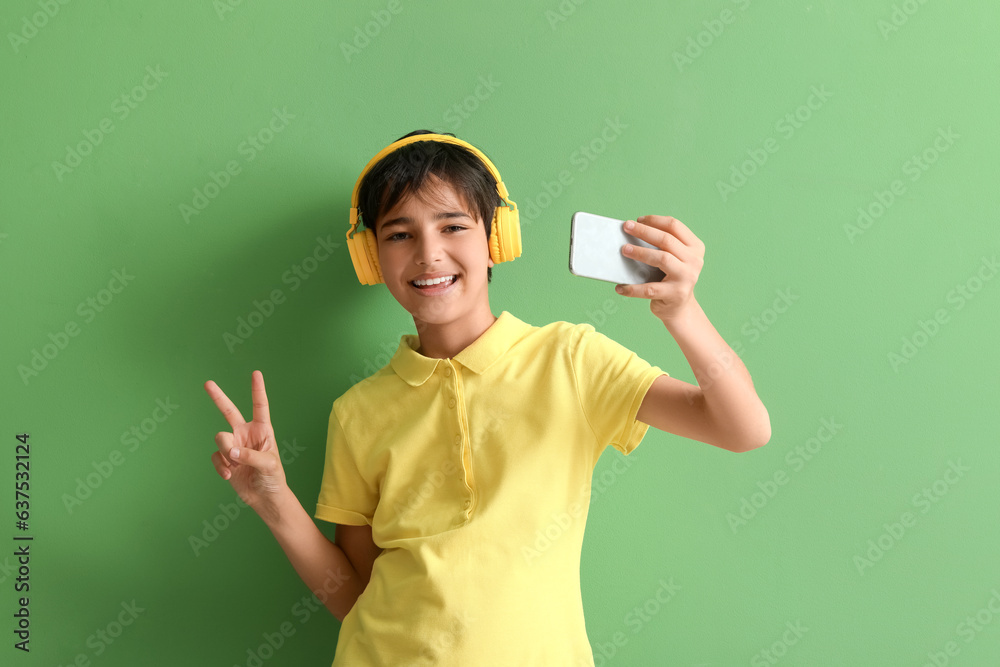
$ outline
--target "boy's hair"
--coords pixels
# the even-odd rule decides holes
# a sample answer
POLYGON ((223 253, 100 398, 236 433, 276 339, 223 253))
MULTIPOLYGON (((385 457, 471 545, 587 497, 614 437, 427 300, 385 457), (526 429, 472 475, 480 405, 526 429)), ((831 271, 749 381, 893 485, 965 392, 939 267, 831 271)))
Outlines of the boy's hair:
MULTIPOLYGON (((462 146, 430 140, 413 142, 399 148, 383 158, 368 171, 360 185, 358 193, 358 207, 362 225, 374 233, 379 217, 393 208, 407 191, 414 196, 424 186, 428 175, 432 174, 450 184, 483 220, 488 240, 496 207, 503 204, 497 189, 496 180, 482 161, 472 152, 462 146)), ((453 133, 435 133, 428 130, 416 130, 399 139, 422 134, 441 134, 454 137, 453 133)), ((488 268, 488 282, 492 281, 492 269, 488 268)))

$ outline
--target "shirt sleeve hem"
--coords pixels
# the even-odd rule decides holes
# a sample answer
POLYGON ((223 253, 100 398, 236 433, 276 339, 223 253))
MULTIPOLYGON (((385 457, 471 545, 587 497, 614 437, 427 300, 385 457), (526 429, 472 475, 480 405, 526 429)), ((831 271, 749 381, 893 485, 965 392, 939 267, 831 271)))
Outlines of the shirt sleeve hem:
POLYGON ((317 509, 313 517, 333 523, 358 526, 365 525, 371 525, 371 520, 360 513, 317 503, 317 509))
POLYGON ((624 455, 629 455, 641 442, 648 430, 649 425, 636 419, 637 413, 648 390, 658 376, 670 374, 656 366, 651 366, 646 372, 642 380, 637 386, 632 398, 626 428, 611 444, 624 455))

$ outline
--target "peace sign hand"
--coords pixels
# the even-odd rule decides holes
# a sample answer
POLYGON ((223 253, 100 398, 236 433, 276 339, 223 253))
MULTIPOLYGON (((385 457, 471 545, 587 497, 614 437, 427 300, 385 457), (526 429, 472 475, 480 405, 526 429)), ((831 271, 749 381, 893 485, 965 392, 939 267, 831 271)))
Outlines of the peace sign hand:
POLYGON ((243 501, 252 508, 266 521, 277 518, 279 498, 287 485, 269 415, 269 410, 262 373, 254 370, 252 377, 253 420, 247 423, 233 403, 212 380, 207 381, 203 386, 234 431, 230 433, 224 431, 216 434, 215 439, 218 449, 211 457, 214 467, 223 479, 227 479, 243 501))

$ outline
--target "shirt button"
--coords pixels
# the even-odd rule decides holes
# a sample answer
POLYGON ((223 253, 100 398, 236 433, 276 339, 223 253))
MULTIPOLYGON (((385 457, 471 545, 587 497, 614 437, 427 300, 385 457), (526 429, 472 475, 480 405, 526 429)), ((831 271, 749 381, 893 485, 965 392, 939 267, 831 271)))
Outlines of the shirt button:
POLYGON ((446 366, 444 370, 444 375, 447 377, 451 375, 451 367, 446 366))
POLYGON ((449 408, 454 408, 456 403, 455 399, 453 398, 449 400, 449 408))
POLYGON ((471 502, 470 500, 466 500, 464 504, 465 507, 467 508, 471 506, 471 502))
POLYGON ((455 438, 455 442, 456 444, 460 444, 461 442, 461 436, 460 434, 456 434, 455 438))

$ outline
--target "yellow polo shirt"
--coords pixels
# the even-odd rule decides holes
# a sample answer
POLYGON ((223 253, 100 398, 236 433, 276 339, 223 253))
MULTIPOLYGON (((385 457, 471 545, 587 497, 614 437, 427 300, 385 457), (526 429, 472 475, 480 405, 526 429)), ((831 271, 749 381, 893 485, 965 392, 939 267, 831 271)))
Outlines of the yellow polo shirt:
POLYGON ((644 437, 649 425, 634 419, 646 391, 662 371, 588 325, 559 321, 540 327, 529 325, 505 310, 481 336, 451 359, 433 359, 418 353, 419 337, 404 334, 391 362, 335 399, 330 417, 325 465, 315 517, 335 524, 372 525, 374 542, 384 550, 375 561, 370 582, 342 623, 332 667, 399 667, 409 665, 592 667, 594 663, 585 625, 580 584, 580 559, 594 467, 607 444, 628 455, 644 437))

